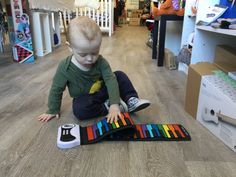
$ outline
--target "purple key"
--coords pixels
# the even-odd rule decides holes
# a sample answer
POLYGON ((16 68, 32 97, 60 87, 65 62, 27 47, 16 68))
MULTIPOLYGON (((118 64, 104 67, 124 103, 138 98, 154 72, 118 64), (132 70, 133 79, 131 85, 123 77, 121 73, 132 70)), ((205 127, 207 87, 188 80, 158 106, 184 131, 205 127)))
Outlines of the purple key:
POLYGON ((142 131, 145 138, 147 137, 146 132, 147 128, 146 125, 142 125, 142 131))
POLYGON ((97 136, 96 132, 97 128, 96 124, 93 125, 93 129, 94 139, 98 138, 97 137, 97 136))

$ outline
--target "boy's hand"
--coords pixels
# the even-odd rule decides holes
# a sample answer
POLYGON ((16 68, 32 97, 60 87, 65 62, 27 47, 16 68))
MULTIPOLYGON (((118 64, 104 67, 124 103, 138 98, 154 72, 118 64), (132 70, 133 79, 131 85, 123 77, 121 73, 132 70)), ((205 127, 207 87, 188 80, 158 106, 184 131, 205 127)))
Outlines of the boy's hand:
POLYGON ((120 109, 118 104, 112 104, 109 109, 109 112, 107 118, 107 122, 114 123, 112 122, 117 122, 119 118, 120 114, 120 109))
POLYGON ((52 119, 56 117, 57 119, 61 116, 58 114, 48 114, 44 113, 46 114, 41 114, 41 115, 37 117, 39 121, 46 122, 47 122, 52 119))

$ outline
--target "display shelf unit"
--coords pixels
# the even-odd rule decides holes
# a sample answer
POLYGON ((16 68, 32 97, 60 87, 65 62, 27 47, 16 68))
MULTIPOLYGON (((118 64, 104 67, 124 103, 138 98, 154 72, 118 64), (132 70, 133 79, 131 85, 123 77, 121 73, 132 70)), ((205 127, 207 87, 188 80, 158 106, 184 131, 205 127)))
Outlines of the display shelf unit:
POLYGON ((181 41, 181 47, 184 47, 182 46, 187 45, 188 40, 188 36, 193 32, 194 32, 195 28, 195 24, 196 16, 191 16, 192 12, 191 14, 191 6, 194 6, 195 2, 195 0, 187 0, 186 3, 185 8, 185 12, 183 26, 181 41))
POLYGON ((33 25, 33 35, 35 50, 35 54, 38 56, 43 56, 51 52, 52 50, 51 39, 50 35, 51 33, 49 19, 49 14, 45 12, 32 12, 32 16, 33 20, 32 19, 33 25))
POLYGON ((50 22, 50 26, 51 38, 51 43, 52 47, 56 47, 60 45, 61 43, 60 27, 60 17, 59 12, 51 12, 50 15, 50 19, 49 17, 50 22), (54 42, 54 36, 55 32, 58 38, 58 42, 56 45, 54 42))
POLYGON ((31 13, 33 20, 32 19, 33 27, 33 43, 34 41, 35 54, 38 56, 44 56, 49 53, 52 52, 54 46, 55 47, 56 47, 61 44, 60 27, 60 22, 59 12, 39 11, 32 11, 31 13), (58 43, 56 44, 54 44, 54 35, 56 32, 58 39, 58 43))
MULTIPOLYGON (((188 35, 193 31, 195 32, 191 58, 191 64, 194 64, 198 62, 202 62, 204 61, 209 62, 213 62, 213 61, 215 57, 215 50, 217 45, 222 45, 220 44, 228 45, 234 47, 236 47, 236 30, 221 29, 217 29, 213 28, 210 26, 197 26, 196 23, 198 21, 199 15, 196 16, 196 19, 188 17, 189 13, 191 9, 191 4, 196 0, 187 0, 186 5, 186 9, 185 13, 183 29, 181 47, 187 44, 188 35)), ((219 4, 220 0, 202 1, 200 0, 198 6, 198 14, 201 14, 206 8, 207 7, 212 5, 219 4)))
POLYGON ((196 28, 200 30, 211 32, 217 33, 220 34, 228 35, 236 37, 236 30, 226 29, 213 28, 210 26, 197 26, 196 28))

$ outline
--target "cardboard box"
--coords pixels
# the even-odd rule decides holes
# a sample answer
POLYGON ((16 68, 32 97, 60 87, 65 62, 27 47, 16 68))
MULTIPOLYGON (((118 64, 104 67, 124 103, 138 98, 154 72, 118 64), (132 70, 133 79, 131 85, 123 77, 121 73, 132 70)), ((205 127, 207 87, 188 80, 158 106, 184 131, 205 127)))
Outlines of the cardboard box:
POLYGON ((207 76, 203 76, 201 83, 199 96, 197 116, 197 120, 212 133, 221 140, 235 152, 236 152, 236 94, 236 89, 230 83, 216 75, 211 75, 207 76))
POLYGON ((218 45, 217 47, 216 45, 216 50, 215 55, 214 64, 219 68, 225 72, 236 71, 236 48, 233 48, 229 46, 225 45, 218 45))
POLYGON ((130 17, 133 18, 139 18, 141 16, 142 12, 142 10, 136 9, 134 10, 132 10, 131 13, 130 17))
POLYGON ((140 24, 140 18, 130 18, 129 21, 129 25, 134 26, 139 26, 140 24))
POLYGON ((212 74, 212 71, 218 69, 215 65, 207 62, 202 62, 192 65, 189 66, 188 73, 186 89, 185 102, 185 111, 189 113, 192 117, 196 118, 197 112, 198 102, 200 87, 201 80, 202 76, 212 74))
POLYGON ((189 66, 188 73, 186 90, 185 101, 185 111, 189 113, 192 117, 196 118, 198 104, 198 100, 200 87, 201 77, 205 75, 211 75, 213 70, 219 70, 219 69, 227 73, 232 71, 236 71, 236 49, 233 48, 225 45, 219 45, 216 47, 214 63, 211 63, 203 62, 192 65, 189 66))

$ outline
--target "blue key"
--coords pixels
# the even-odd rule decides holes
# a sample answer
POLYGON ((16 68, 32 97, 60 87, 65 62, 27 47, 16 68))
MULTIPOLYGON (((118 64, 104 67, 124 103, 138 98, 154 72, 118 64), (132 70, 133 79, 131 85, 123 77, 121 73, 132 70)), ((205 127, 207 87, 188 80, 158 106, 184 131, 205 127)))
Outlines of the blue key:
POLYGON ((160 133, 156 125, 155 124, 151 124, 152 128, 156 131, 159 137, 161 137, 160 133))
POLYGON ((100 136, 103 134, 102 131, 102 122, 100 120, 97 124, 97 126, 99 130, 100 136))
POLYGON ((149 132, 151 137, 153 138, 154 136, 152 131, 152 127, 149 123, 147 126, 147 128, 149 132))
POLYGON ((108 133, 109 129, 106 119, 103 119, 102 122, 105 127, 105 128, 108 133))

